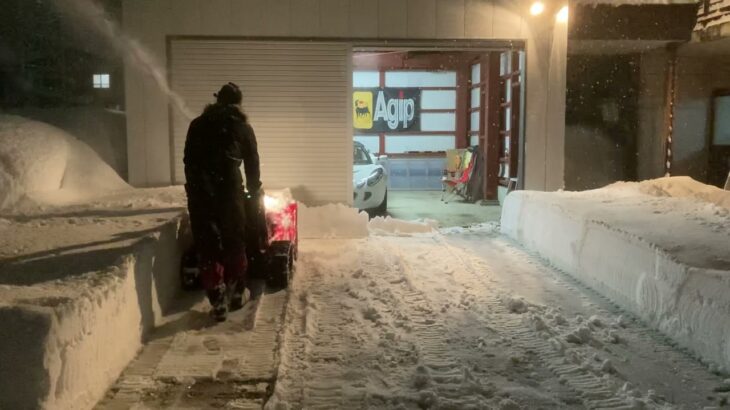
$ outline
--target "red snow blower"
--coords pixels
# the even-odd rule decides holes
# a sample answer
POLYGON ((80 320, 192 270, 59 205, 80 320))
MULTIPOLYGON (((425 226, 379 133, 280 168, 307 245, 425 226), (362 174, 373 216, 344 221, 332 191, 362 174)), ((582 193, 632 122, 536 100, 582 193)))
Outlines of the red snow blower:
MULTIPOLYGON (((246 215, 249 222, 247 243, 248 271, 248 278, 255 280, 264 280, 268 289, 281 289, 286 288, 291 277, 295 261, 298 255, 298 206, 296 201, 282 197, 267 196, 264 199, 264 212, 259 211, 261 205, 249 196, 245 196, 245 203, 246 215)), ((201 280, 198 265, 198 255, 194 245, 183 254, 180 273, 183 290, 196 290, 201 288, 201 280)))

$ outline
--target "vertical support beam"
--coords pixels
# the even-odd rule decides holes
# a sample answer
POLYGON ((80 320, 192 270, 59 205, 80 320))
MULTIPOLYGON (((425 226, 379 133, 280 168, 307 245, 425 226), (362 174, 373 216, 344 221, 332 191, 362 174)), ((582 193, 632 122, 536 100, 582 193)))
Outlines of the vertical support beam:
POLYGON ((482 153, 484 164, 483 168, 485 172, 483 192, 485 200, 494 200, 498 199, 500 145, 499 141, 501 92, 500 85, 500 52, 491 52, 482 60, 481 73, 481 81, 484 85, 481 95, 481 106, 483 115, 481 119, 480 146, 482 153))
MULTIPOLYGON (((379 155, 385 155, 386 153, 385 138, 385 133, 380 132, 382 133, 379 133, 379 155)), ((386 83, 385 78, 385 71, 383 68, 379 68, 379 86, 380 88, 384 88, 386 83)))
POLYGON ((510 99, 511 104, 510 115, 510 119, 509 145, 508 149, 509 155, 509 178, 515 178, 518 176, 519 162, 519 142, 521 119, 521 93, 522 86, 521 82, 520 57, 518 51, 513 51, 511 57, 511 80, 510 84, 511 88, 510 99))
POLYGON ((469 122, 470 100, 470 67, 469 63, 462 60, 456 70, 457 89, 456 92, 456 117, 455 128, 456 148, 465 148, 469 146, 468 126, 469 122))
POLYGON ((673 44, 668 47, 669 53, 666 72, 667 77, 665 82, 666 86, 665 95, 665 138, 663 142, 664 148, 664 170, 665 176, 671 175, 671 170, 673 158, 673 151, 674 110, 676 94, 676 83, 677 77, 676 73, 677 59, 677 46, 673 44))

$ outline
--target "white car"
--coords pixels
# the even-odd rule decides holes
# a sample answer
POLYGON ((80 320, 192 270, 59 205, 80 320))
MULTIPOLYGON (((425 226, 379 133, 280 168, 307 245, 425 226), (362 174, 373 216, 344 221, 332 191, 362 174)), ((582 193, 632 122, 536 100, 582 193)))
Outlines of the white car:
POLYGON ((377 162, 362 144, 358 142, 354 142, 353 153, 353 186, 354 190, 353 201, 355 208, 374 212, 378 214, 385 214, 387 207, 387 173, 385 168, 377 162))

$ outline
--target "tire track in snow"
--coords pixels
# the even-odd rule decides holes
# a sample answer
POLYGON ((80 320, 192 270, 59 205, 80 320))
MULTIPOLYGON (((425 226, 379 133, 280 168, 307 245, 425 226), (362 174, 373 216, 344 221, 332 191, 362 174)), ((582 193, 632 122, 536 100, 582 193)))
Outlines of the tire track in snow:
MULTIPOLYGON (((670 402, 675 402, 681 405, 699 406, 700 401, 709 406, 713 404, 710 398, 716 394, 711 390, 722 383, 722 379, 709 371, 696 357, 673 341, 643 323, 641 319, 623 309, 619 305, 548 262, 534 252, 523 249, 517 242, 496 233, 482 230, 476 238, 483 240, 486 234, 490 239, 488 246, 498 248, 498 253, 504 260, 524 262, 534 267, 535 273, 541 276, 540 280, 551 283, 564 290, 563 294, 582 301, 583 308, 576 311, 590 311, 585 317, 595 314, 603 318, 619 318, 621 335, 621 343, 611 345, 611 354, 622 358, 631 357, 628 362, 651 363, 659 359, 662 363, 662 369, 655 369, 651 372, 638 365, 631 363, 618 363, 624 373, 633 375, 631 382, 635 382, 647 389, 655 388, 657 384, 665 385, 663 390, 670 402), (653 377, 655 370, 674 378, 674 388, 668 387, 667 377, 653 377)), ((475 241, 469 241, 467 235, 456 240, 456 244, 460 244, 480 256, 478 260, 490 270, 491 259, 483 254, 494 256, 494 252, 484 252, 485 247, 471 248, 475 241)), ((524 279, 530 279, 529 269, 522 271, 520 276, 524 279)), ((564 306, 564 298, 557 303, 564 306)), ((485 275, 479 275, 480 279, 484 279, 485 275)), ((455 242, 452 237, 448 242, 455 242)))
POLYGON ((543 364, 559 377, 560 381, 568 386, 578 395, 582 398, 583 404, 590 408, 622 408, 628 403, 616 397, 614 391, 607 387, 604 380, 592 374, 588 370, 574 364, 564 362, 566 357, 556 351, 550 343, 536 335, 536 332, 525 323, 521 315, 516 315, 507 308, 504 301, 500 296, 507 292, 496 289, 492 283, 488 286, 483 283, 485 277, 476 272, 488 272, 489 268, 478 259, 464 253, 447 244, 440 237, 434 237, 435 242, 449 251, 465 270, 455 268, 453 278, 461 280, 461 285, 480 286, 476 289, 471 287, 470 292, 475 298, 475 304, 481 307, 489 319, 489 324, 497 333, 510 340, 518 349, 528 352, 534 352, 543 364), (471 278, 461 277, 464 271, 469 272, 471 278), (474 264, 481 265, 477 269, 474 264))
MULTIPOLYGON (((466 279, 466 283, 478 282, 484 288, 477 292, 477 296, 482 295, 480 299, 499 320, 493 323, 499 332, 509 336, 523 349, 537 352, 540 359, 560 380, 578 394, 586 407, 593 409, 610 409, 633 408, 673 408, 660 400, 642 400, 640 403, 637 397, 632 397, 632 392, 622 391, 620 384, 626 381, 610 372, 596 372, 581 363, 571 363, 570 355, 574 354, 585 359, 588 353, 596 349, 588 347, 583 349, 577 348, 571 349, 566 353, 566 346, 555 343, 559 334, 550 328, 541 329, 555 336, 551 339, 542 338, 536 326, 541 327, 545 324, 525 323, 524 317, 512 314, 499 297, 495 297, 497 292, 488 290, 493 283, 486 285, 484 281, 491 268, 484 260, 454 247, 444 242, 443 238, 438 239, 456 258, 460 259, 474 280, 466 279)), ((643 326, 621 329, 634 338, 648 339, 657 342, 657 351, 662 356, 668 355, 682 367, 695 380, 704 380, 709 383, 716 382, 705 370, 690 358, 671 347, 658 342, 655 333, 643 326)), ((579 289, 551 272, 557 285, 570 290, 602 317, 609 317, 613 314, 594 303, 585 293, 596 294, 578 283, 579 289)), ((543 265, 539 266, 541 270, 553 270, 543 265)), ((603 300, 610 302, 602 296, 603 300)))

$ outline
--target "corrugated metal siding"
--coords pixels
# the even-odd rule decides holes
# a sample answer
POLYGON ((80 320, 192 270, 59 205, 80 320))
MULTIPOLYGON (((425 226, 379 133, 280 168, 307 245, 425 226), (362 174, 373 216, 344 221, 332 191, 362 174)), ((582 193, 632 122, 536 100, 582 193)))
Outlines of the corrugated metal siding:
MULTIPOLYGON (((213 100, 213 94, 228 80, 237 83, 243 90, 243 106, 257 135, 261 160, 264 186, 270 188, 291 188, 300 200, 311 203, 338 202, 350 203, 352 199, 352 145, 349 103, 351 75, 351 46, 341 43, 309 43, 274 41, 248 41, 205 39, 181 39, 171 41, 171 80, 173 90, 180 94, 193 112, 198 113, 213 100)), ((173 143, 174 179, 176 183, 184 183, 182 156, 188 121, 178 113, 173 113, 173 143)))

